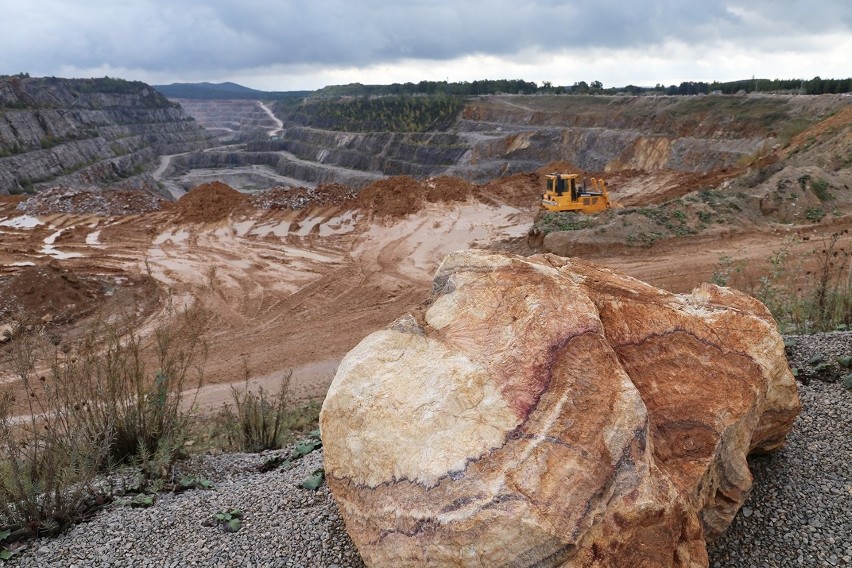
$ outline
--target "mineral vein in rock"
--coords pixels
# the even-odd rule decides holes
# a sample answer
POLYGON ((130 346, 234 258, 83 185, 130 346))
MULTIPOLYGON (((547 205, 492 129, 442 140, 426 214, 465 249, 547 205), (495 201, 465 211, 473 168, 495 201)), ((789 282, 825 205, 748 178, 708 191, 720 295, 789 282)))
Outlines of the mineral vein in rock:
POLYGON ((687 296, 676 296, 579 260, 548 256, 525 258, 478 251, 461 251, 448 256, 436 274, 433 295, 416 315, 405 315, 387 329, 372 333, 345 357, 330 388, 321 415, 326 475, 351 537, 369 566, 707 566, 705 540, 719 535, 730 522, 752 486, 746 455, 779 447, 801 407, 773 320, 762 304, 738 292, 705 284, 687 296))

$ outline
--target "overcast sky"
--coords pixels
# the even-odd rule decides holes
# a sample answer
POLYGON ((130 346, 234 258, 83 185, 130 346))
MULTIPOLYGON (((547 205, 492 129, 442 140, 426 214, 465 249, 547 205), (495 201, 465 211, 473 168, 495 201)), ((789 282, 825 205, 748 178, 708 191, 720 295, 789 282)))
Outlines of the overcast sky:
POLYGON ((505 78, 570 85, 579 80, 603 82, 604 86, 675 84, 685 80, 722 81, 749 78, 844 78, 852 76, 852 0, 297 0, 0 0, 0 74, 27 72, 34 76, 87 77, 108 75, 152 83, 232 81, 263 90, 316 89, 326 85, 359 82, 367 84, 430 80, 468 81, 505 78))

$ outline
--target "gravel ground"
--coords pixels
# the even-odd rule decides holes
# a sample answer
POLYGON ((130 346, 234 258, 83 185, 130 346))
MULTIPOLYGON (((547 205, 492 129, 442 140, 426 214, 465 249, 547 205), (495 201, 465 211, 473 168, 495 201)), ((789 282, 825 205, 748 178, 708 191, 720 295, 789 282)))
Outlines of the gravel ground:
MULTIPOLYGON (((160 495, 153 507, 140 509, 114 504, 88 522, 74 528, 58 538, 39 540, 20 552, 6 565, 27 567, 120 566, 135 567, 244 566, 348 568, 364 566, 345 531, 337 509, 325 485, 316 491, 301 488, 299 484, 323 464, 320 449, 295 462, 293 468, 261 473, 256 469, 269 458, 290 453, 286 450, 259 455, 233 454, 199 457, 189 468, 215 482, 215 489, 160 495), (226 533, 221 526, 205 526, 215 513, 237 507, 244 512, 244 525, 237 533, 226 533)), ((852 332, 791 337, 790 360, 804 382, 798 386, 804 407, 786 446, 774 454, 750 460, 756 481, 750 496, 724 536, 709 546, 710 565, 719 568, 852 566, 852 392, 836 381, 844 370, 837 365, 814 372, 812 358, 816 353, 833 362, 838 355, 852 354, 852 332)))
POLYGON ((228 454, 200 458, 192 469, 215 483, 215 489, 158 495, 154 507, 142 508, 113 504, 89 522, 79 525, 57 538, 38 540, 15 556, 7 565, 26 567, 183 567, 187 566, 316 567, 363 567, 362 563, 344 528, 336 507, 325 483, 316 491, 301 488, 300 484, 322 465, 322 451, 318 450, 297 461, 291 470, 280 468, 263 474, 256 469, 268 459, 285 452, 273 452, 262 455, 228 454), (239 508, 244 514, 242 528, 236 532, 226 533, 222 525, 206 526, 215 513, 239 508))
POLYGON ((813 381, 808 385, 798 385, 803 408, 784 448, 770 455, 750 460, 754 483, 751 493, 726 533, 708 547, 712 567, 734 568, 852 566, 852 425, 852 392, 837 383, 813 381))

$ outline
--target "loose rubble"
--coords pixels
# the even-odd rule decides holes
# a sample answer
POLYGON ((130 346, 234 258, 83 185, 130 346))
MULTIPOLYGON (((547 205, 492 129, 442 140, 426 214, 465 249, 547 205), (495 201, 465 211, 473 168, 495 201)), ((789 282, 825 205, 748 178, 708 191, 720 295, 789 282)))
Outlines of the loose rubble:
POLYGON ((177 221, 185 223, 212 223, 226 219, 234 212, 239 210, 250 202, 248 196, 221 182, 212 182, 197 186, 186 194, 176 203, 174 208, 177 221))
POLYGON ((327 205, 340 205, 352 202, 357 194, 357 190, 343 184, 334 183, 330 184, 322 184, 315 188, 276 186, 261 192, 252 196, 252 205, 259 209, 303 209, 310 206, 327 205))
POLYGON ((102 216, 119 216, 139 214, 159 210, 168 204, 163 198, 141 190, 103 190, 99 188, 87 188, 56 186, 33 195, 17 205, 18 211, 32 215, 47 215, 60 213, 71 214, 90 214, 102 216))
MULTIPOLYGON (((751 493, 726 533, 708 547, 710 566, 720 568, 772 568, 852 566, 852 544, 848 537, 852 531, 852 392, 839 384, 814 380, 807 385, 799 384, 799 392, 803 407, 785 446, 771 455, 750 458, 750 467, 754 476, 754 485, 751 493)), ((821 336, 812 336, 809 343, 818 348, 823 348, 821 336)))
POLYGON ((831 332, 814 335, 792 335, 785 338, 786 351, 792 368, 798 376, 800 381, 807 383, 814 379, 818 379, 825 382, 840 382, 843 377, 852 373, 852 332, 831 332))
POLYGON ((234 454, 201 457, 192 465, 192 474, 211 480, 216 487, 209 490, 192 490, 181 493, 156 495, 154 507, 135 508, 114 502, 89 522, 77 526, 56 539, 39 539, 17 554, 9 565, 38 568, 99 565, 116 567, 165 566, 257 566, 280 567, 359 567, 364 566, 346 533, 335 505, 325 484, 315 491, 302 488, 300 484, 322 465, 322 451, 317 451, 302 458, 289 470, 283 467, 262 474, 257 469, 271 458, 291 453, 287 450, 256 455, 234 454), (242 526, 236 533, 225 532, 222 526, 208 526, 215 513, 238 508, 243 513, 242 526))

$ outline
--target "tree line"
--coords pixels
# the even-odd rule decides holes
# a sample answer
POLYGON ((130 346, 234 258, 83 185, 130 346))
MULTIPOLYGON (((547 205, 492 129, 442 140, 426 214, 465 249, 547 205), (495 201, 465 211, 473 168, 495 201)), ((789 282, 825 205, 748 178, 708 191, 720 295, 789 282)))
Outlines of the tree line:
POLYGON ((471 96, 497 94, 625 94, 636 95, 649 94, 672 95, 731 94, 757 92, 803 94, 811 95, 852 92, 852 78, 838 79, 823 79, 817 76, 812 79, 752 79, 724 82, 685 81, 677 85, 658 84, 653 87, 631 85, 605 88, 601 81, 578 81, 569 86, 557 86, 549 81, 543 81, 541 85, 519 79, 482 80, 467 82, 427 81, 400 83, 385 85, 366 85, 359 83, 328 86, 313 92, 311 97, 361 97, 419 95, 471 96))
POLYGON ((502 93, 509 94, 535 94, 539 88, 536 83, 519 79, 500 79, 498 80, 478 80, 470 82, 422 81, 415 83, 410 82, 385 85, 365 85, 358 83, 343 85, 327 86, 314 92, 312 96, 323 97, 355 96, 422 95, 471 96, 502 93))

